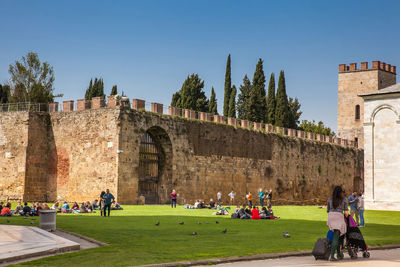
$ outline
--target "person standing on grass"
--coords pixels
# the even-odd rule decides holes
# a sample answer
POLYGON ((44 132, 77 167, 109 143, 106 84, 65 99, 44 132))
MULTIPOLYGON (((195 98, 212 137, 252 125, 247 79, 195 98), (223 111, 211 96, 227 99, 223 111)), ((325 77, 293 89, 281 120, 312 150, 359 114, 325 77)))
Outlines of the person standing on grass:
POLYGON ((262 189, 261 187, 259 190, 258 196, 259 194, 260 206, 262 207, 264 206, 264 202, 265 194, 263 190, 262 189))
POLYGON ((234 204, 235 192, 232 190, 228 195, 230 198, 230 205, 233 205, 234 204))
POLYGON ((357 206, 360 218, 360 227, 364 227, 365 226, 364 215, 364 195, 362 194, 360 194, 358 198, 358 206, 357 206))
POLYGON ((102 191, 100 195, 99 208, 101 215, 102 216, 103 216, 104 208, 104 195, 107 193, 104 191, 102 191))
POLYGON ((217 193, 217 202, 220 203, 221 203, 222 199, 222 194, 219 190, 217 193))
POLYGON ((108 217, 110 217, 111 203, 114 202, 115 198, 112 194, 111 194, 109 189, 107 189, 105 195, 103 195, 104 203, 104 215, 106 218, 106 212, 108 208, 108 217))
POLYGON ((176 194, 175 188, 170 195, 171 199, 171 206, 172 208, 176 208, 177 196, 177 192, 176 194))
POLYGON ((270 189, 269 192, 267 192, 265 196, 267 200, 267 208, 271 208, 272 206, 272 189, 270 189))
POLYGON ((252 206, 253 197, 251 193, 252 192, 249 192, 246 197, 247 197, 249 207, 251 208, 253 205, 252 206))
POLYGON ((333 191, 332 197, 329 198, 327 202, 327 207, 328 217, 327 224, 329 228, 333 231, 334 235, 331 247, 331 251, 330 260, 335 261, 343 259, 343 255, 340 251, 340 246, 339 241, 341 236, 342 236, 346 233, 347 229, 345 218, 343 215, 343 212, 347 218, 348 216, 348 207, 345 196, 343 190, 340 186, 336 186, 333 191), (337 252, 337 258, 334 257, 335 252, 337 252))
POLYGON ((359 217, 359 213, 357 208, 358 202, 358 198, 356 190, 353 194, 348 197, 348 201, 350 206, 350 215, 354 218, 356 219, 357 226, 361 225, 360 224, 359 217))

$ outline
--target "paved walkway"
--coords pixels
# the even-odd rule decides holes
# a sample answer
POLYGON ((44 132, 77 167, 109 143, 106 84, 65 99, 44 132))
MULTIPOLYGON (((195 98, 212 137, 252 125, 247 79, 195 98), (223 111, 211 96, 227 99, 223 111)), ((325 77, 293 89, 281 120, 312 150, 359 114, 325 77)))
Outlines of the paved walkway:
POLYGON ((11 261, 19 260, 24 258, 33 257, 75 250, 80 250, 80 244, 62 237, 58 236, 36 227, 8 225, 0 225, 0 264, 11 261))
POLYGON ((345 253, 345 260, 338 262, 315 261, 313 256, 292 257, 276 259, 254 261, 244 262, 238 262, 226 264, 221 264, 216 266, 227 267, 257 267, 261 266, 266 267, 284 266, 288 267, 293 266, 299 267, 320 266, 360 267, 389 267, 400 266, 400 249, 393 249, 389 250, 374 250, 370 251, 371 255, 371 258, 367 259, 362 258, 361 253, 359 253, 359 258, 355 260, 351 260, 345 253))

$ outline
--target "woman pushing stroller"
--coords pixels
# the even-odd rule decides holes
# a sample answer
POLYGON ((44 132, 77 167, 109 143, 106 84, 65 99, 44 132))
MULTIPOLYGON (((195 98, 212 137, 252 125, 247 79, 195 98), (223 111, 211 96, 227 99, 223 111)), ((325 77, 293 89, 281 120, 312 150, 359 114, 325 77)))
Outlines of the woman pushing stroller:
POLYGON ((328 198, 327 207, 328 217, 327 224, 330 229, 334 232, 333 241, 331 247, 330 261, 335 261, 343 259, 343 255, 340 251, 340 241, 341 237, 346 234, 347 228, 344 216, 348 217, 348 206, 343 189, 339 186, 336 186, 333 191, 332 197, 328 198), (337 258, 334 257, 336 251, 337 253, 337 258))

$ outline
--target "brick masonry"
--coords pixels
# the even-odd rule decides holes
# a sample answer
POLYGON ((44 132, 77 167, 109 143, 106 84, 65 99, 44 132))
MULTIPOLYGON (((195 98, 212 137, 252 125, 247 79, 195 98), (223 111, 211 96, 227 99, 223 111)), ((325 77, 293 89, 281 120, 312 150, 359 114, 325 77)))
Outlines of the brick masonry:
POLYGON ((246 191, 256 192, 260 187, 267 189, 271 188, 275 191, 274 200, 281 199, 281 203, 292 201, 312 200, 316 203, 326 199, 334 185, 342 184, 348 192, 358 186, 363 177, 363 150, 351 147, 344 147, 330 143, 235 127, 230 125, 151 113, 118 107, 82 110, 78 112, 61 112, 41 113, 13 112, 0 114, 0 165, 2 169, 0 180, 0 199, 17 199, 47 201, 61 200, 76 201, 91 200, 97 198, 101 190, 109 188, 121 203, 137 204, 139 196, 139 146, 141 137, 147 130, 160 148, 159 180, 156 187, 159 203, 167 203, 171 189, 176 189, 179 195, 178 201, 182 203, 193 202, 199 198, 207 200, 216 197, 217 191, 221 191, 226 202, 229 191, 236 190, 239 202, 243 202, 246 191))

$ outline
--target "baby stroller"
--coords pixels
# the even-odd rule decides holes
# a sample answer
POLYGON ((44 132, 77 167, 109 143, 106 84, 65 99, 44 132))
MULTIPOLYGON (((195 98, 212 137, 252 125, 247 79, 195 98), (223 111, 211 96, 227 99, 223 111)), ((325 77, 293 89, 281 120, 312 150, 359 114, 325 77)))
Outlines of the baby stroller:
POLYGON ((370 257, 370 252, 368 251, 368 247, 366 244, 362 234, 356 223, 352 217, 353 216, 349 216, 345 219, 346 221, 347 226, 346 241, 346 247, 349 255, 352 259, 356 259, 358 257, 357 253, 361 251, 362 251, 362 255, 365 259, 370 257))

